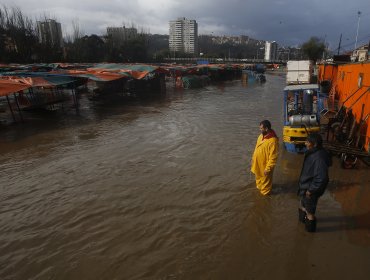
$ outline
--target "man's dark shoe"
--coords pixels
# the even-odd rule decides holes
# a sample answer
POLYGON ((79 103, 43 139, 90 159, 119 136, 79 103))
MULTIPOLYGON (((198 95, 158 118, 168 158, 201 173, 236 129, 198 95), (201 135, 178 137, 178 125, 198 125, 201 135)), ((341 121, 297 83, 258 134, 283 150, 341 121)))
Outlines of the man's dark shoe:
POLYGON ((306 219, 305 224, 305 228, 307 232, 316 232, 316 219, 312 220, 306 219))

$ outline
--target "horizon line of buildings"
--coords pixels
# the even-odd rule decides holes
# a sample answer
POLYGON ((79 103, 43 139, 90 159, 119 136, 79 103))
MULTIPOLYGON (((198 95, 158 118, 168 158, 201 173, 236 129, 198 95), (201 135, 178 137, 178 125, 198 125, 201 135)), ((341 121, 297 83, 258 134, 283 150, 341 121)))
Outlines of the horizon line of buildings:
MULTIPOLYGON (((188 19, 184 17, 181 17, 169 22, 169 51, 174 54, 178 53, 182 53, 195 55, 199 55, 198 25, 196 20, 188 19)), ((47 19, 44 21, 37 21, 37 32, 40 43, 48 43, 60 47, 64 47, 61 24, 53 19, 47 19)), ((265 42, 265 58, 269 60, 276 58, 277 49, 278 47, 276 42, 269 42, 261 40, 256 40, 244 35, 234 36, 226 36, 228 35, 216 36, 212 35, 212 42, 216 44, 221 44, 229 42, 236 44, 247 44, 252 41, 256 43, 265 42)), ((138 34, 137 28, 133 27, 123 27, 107 27, 107 35, 112 38, 114 43, 118 46, 123 44, 126 41, 136 37, 138 34)))
MULTIPOLYGON (((169 50, 175 57, 177 53, 196 55, 201 55, 199 48, 199 36, 210 36, 212 43, 217 44, 231 43, 235 45, 247 45, 251 42, 257 46, 257 59, 258 57, 258 53, 264 54, 264 61, 272 61, 278 59, 279 46, 276 41, 257 40, 245 35, 232 36, 226 35, 217 36, 213 35, 198 35, 198 24, 195 20, 184 17, 180 17, 175 20, 169 21, 169 40, 168 44, 169 50)), ((46 19, 43 21, 37 21, 37 33, 40 43, 46 43, 63 48, 64 44, 62 30, 60 23, 53 19, 46 19)), ((107 34, 118 47, 126 41, 138 36, 138 30, 134 27, 107 27, 107 34)), ((353 51, 353 56, 355 52, 360 54, 364 46, 360 46, 353 51)), ((7 46, 12 44, 8 41, 4 39, 7 46)), ((283 47, 282 49, 287 49, 283 47)))
MULTIPOLYGON (((178 52, 199 55, 198 32, 198 25, 196 20, 188 19, 184 17, 181 17, 169 22, 169 50, 174 53, 174 55, 178 52)), ((276 41, 268 42, 270 41, 265 41, 264 52, 264 61, 272 61, 277 59, 278 49, 278 45, 276 41)), ((233 40, 239 44, 243 42, 249 42, 249 36, 235 36, 237 40, 233 40)), ((221 36, 219 39, 221 43, 226 42, 230 40, 230 36, 221 36)), ((257 57, 258 55, 258 48, 257 50, 257 57)))
MULTIPOLYGON (((251 42, 259 45, 264 44, 264 52, 265 60, 273 60, 276 58, 279 47, 276 41, 257 40, 245 35, 232 36, 226 35, 218 35, 220 36, 202 34, 198 36, 198 24, 196 20, 188 19, 184 17, 182 17, 169 21, 169 51, 175 54, 176 52, 192 54, 199 54, 199 36, 208 36, 212 37, 212 42, 216 44, 230 43, 235 44, 248 44, 251 42)), ((40 43, 48 43, 56 46, 63 47, 64 45, 62 30, 60 23, 53 19, 46 19, 43 21, 37 21, 37 33, 40 43)), ((127 27, 123 26, 121 27, 107 27, 107 35, 109 36, 119 45, 128 40, 138 35, 137 27, 127 27)), ((354 52, 358 51, 365 46, 360 46, 352 51, 354 52)), ((98 36, 102 38, 105 36, 98 36)), ((284 46, 283 49, 287 49, 284 46)), ((7 38, 3 39, 6 41, 7 38)))

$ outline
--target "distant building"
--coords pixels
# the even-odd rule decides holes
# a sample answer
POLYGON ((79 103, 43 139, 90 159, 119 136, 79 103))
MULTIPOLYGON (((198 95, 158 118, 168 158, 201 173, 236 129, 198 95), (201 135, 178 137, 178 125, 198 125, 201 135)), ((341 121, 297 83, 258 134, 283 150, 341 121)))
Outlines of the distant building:
POLYGON ((179 18, 169 22, 169 48, 171 52, 180 52, 194 54, 198 54, 198 25, 195 20, 191 20, 184 18, 179 18))
POLYGON ((134 38, 137 37, 137 29, 133 27, 129 28, 127 28, 124 26, 120 27, 107 27, 107 36, 111 38, 113 42, 119 46, 123 44, 126 41, 134 38))
POLYGON ((267 41, 266 40, 265 47, 265 53, 264 60, 267 61, 273 61, 277 59, 278 44, 274 41, 271 42, 267 41))
POLYGON ((63 47, 63 42, 61 24, 58 22, 52 19, 48 19, 45 21, 37 21, 37 31, 40 43, 46 44, 50 44, 54 46, 63 47))
POLYGON ((351 56, 351 60, 354 61, 358 61, 360 62, 368 60, 369 46, 369 44, 365 44, 357 48, 352 52, 351 56))
POLYGON ((227 43, 234 45, 234 46, 239 45, 248 45, 254 39, 248 38, 250 37, 244 35, 236 36, 228 36, 224 35, 222 36, 212 36, 212 42, 219 45, 227 43))

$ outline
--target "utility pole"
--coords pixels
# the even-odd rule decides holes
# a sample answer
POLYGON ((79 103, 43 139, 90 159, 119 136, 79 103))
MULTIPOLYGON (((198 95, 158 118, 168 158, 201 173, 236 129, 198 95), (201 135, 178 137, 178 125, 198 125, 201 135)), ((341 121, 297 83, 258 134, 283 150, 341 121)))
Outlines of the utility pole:
POLYGON ((326 36, 327 36, 325 33, 324 42, 324 52, 323 50, 322 60, 325 60, 326 56, 325 57, 326 47, 326 36))
POLYGON ((355 47, 355 51, 357 47, 357 41, 358 37, 359 27, 360 21, 361 11, 358 11, 358 19, 357 30, 356 34, 355 47))
POLYGON ((341 54, 340 53, 341 44, 342 38, 342 33, 340 36, 340 41, 339 42, 337 55, 341 54))

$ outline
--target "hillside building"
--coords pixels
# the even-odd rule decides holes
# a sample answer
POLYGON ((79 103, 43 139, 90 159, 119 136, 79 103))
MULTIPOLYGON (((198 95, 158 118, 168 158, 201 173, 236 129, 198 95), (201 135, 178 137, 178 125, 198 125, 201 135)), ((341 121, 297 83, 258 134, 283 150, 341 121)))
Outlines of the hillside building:
POLYGON ((171 52, 180 52, 192 54, 198 54, 198 25, 195 20, 191 20, 184 18, 179 18, 169 22, 169 48, 171 52))
POLYGON ((266 41, 265 46, 265 53, 264 60, 267 61, 273 61, 277 59, 278 43, 277 45, 276 41, 271 41, 273 42, 266 41))
POLYGON ((37 21, 37 31, 40 43, 47 44, 49 44, 53 46, 63 47, 63 41, 61 25, 60 23, 52 19, 48 19, 44 21, 37 21))

